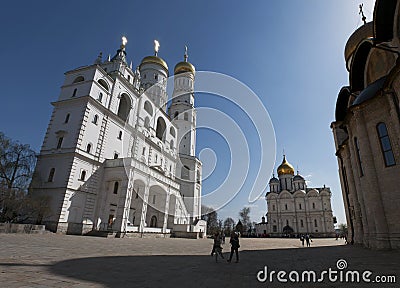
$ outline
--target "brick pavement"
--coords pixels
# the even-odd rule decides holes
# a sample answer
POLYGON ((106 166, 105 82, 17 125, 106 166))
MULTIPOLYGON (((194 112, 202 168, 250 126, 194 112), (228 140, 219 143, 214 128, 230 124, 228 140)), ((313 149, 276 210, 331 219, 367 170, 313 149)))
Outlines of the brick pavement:
MULTIPOLYGON (((241 239, 240 263, 228 263, 224 261, 217 262, 209 255, 213 241, 209 239, 192 240, 186 239, 158 239, 125 238, 121 239, 58 235, 54 234, 38 235, 16 234, 0 234, 1 247, 0 254, 0 287, 14 288, 29 287, 347 287, 376 287, 389 288, 400 287, 399 283, 392 284, 364 283, 332 283, 325 280, 321 283, 279 283, 276 278, 271 282, 259 283, 256 278, 256 273, 267 265, 268 271, 293 270, 300 272, 307 270, 323 271, 329 268, 336 269, 336 262, 340 259, 346 260, 348 265, 347 270, 371 270, 375 275, 394 275, 400 283, 400 251, 374 251, 352 246, 343 245, 343 241, 331 239, 315 239, 311 248, 302 248, 298 239, 241 239)), ((229 244, 224 244, 225 257, 229 249, 229 244)))

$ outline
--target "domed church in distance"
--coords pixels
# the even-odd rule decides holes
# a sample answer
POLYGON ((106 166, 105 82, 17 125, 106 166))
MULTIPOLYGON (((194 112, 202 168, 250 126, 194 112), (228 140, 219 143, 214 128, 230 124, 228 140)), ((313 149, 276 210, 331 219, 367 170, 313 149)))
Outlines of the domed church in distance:
POLYGON ((267 221, 262 216, 262 222, 256 225, 256 232, 258 236, 284 237, 285 236, 297 236, 301 234, 309 234, 315 237, 333 237, 335 234, 333 217, 331 205, 331 192, 329 187, 315 188, 307 188, 306 181, 298 172, 295 176, 295 171, 293 167, 286 159, 284 154, 282 164, 277 168, 278 178, 274 176, 269 180, 269 190, 265 198, 267 202, 268 211, 266 215, 267 221))

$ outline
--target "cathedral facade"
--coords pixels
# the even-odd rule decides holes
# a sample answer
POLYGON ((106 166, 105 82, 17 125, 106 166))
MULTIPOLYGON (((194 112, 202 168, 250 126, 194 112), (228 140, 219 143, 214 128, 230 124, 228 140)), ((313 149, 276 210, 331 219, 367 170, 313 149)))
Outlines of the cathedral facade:
POLYGON ((343 197, 348 227, 348 238, 350 243, 361 244, 369 248, 400 249, 400 211, 398 207, 400 200, 399 186, 400 182, 400 149, 399 145, 400 125, 400 108, 399 104, 400 86, 400 0, 376 0, 374 10, 374 17, 372 22, 366 23, 355 31, 350 37, 345 47, 345 55, 346 67, 349 73, 349 85, 342 87, 337 98, 335 120, 331 125, 334 137, 343 197))
POLYGON ((267 222, 263 216, 262 222, 256 225, 256 232, 258 236, 283 237, 298 236, 301 234, 309 234, 315 237, 332 237, 335 235, 333 215, 331 205, 331 192, 329 187, 315 188, 308 188, 305 179, 298 173, 294 176, 294 169, 284 156, 281 165, 277 168, 278 178, 274 176, 269 180, 269 191, 266 195, 267 207, 267 222))
POLYGON ((169 70, 166 62, 158 56, 158 42, 155 40, 155 54, 144 58, 135 70, 127 64, 125 47, 127 40, 123 36, 123 42, 114 57, 103 60, 100 54, 93 65, 85 66, 66 72, 60 95, 52 104, 54 108, 37 163, 31 189, 34 196, 45 196, 49 197, 51 212, 44 219, 47 228, 61 233, 82 234, 92 231, 112 231, 118 233, 157 233, 165 235, 172 233, 206 233, 205 221, 201 220, 201 178, 202 164, 195 155, 196 143, 196 111, 194 107, 194 91, 195 67, 187 61, 187 50, 183 60, 174 67, 174 88, 170 104, 167 93, 167 81, 169 70))

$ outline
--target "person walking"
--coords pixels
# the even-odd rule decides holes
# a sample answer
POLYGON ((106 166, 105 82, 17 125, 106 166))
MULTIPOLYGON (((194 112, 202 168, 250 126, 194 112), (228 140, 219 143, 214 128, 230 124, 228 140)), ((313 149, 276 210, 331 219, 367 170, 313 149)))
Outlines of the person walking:
POLYGON ((236 255, 236 263, 240 262, 239 261, 239 255, 238 250, 240 247, 239 241, 239 237, 237 233, 233 232, 232 231, 230 238, 231 249, 230 258, 226 261, 231 262, 233 255, 234 251, 236 255))
POLYGON ((213 247, 211 252, 211 256, 213 256, 215 252, 215 259, 217 263, 218 261, 218 255, 220 255, 223 260, 224 258, 224 257, 222 253, 221 240, 221 238, 219 232, 216 232, 213 238, 214 238, 213 247))
POLYGON ((305 238, 307 247, 310 247, 311 246, 310 241, 311 241, 310 236, 309 234, 306 234, 305 238))
POLYGON ((304 247, 304 239, 305 241, 304 236, 302 233, 300 236, 300 240, 302 244, 302 247, 304 247))

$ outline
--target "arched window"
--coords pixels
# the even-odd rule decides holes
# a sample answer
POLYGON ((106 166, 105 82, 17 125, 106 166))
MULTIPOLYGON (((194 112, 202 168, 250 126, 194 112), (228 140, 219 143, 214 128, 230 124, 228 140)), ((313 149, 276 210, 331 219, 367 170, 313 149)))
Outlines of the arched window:
POLYGON ((97 125, 98 121, 98 116, 96 113, 93 118, 93 119, 92 123, 97 125))
POLYGON ((303 227, 304 227, 304 223, 303 220, 300 220, 300 226, 303 227))
POLYGON ((102 79, 99 79, 98 82, 106 91, 109 91, 109 87, 106 81, 102 79))
POLYGON ((201 177, 200 172, 201 171, 197 170, 197 183, 200 184, 201 182, 201 177))
POLYGON ((160 116, 157 120, 156 137, 163 141, 165 136, 165 132, 166 126, 165 120, 161 117, 160 116))
POLYGON ((117 116, 118 115, 122 120, 126 121, 128 117, 131 105, 131 102, 128 95, 126 94, 122 94, 120 98, 120 99, 117 116))
POLYGON ((312 208, 315 209, 315 203, 312 203, 312 208))
POLYGON ((170 143, 170 148, 171 150, 174 149, 174 142, 171 138, 170 143))
POLYGON ((364 175, 362 163, 360 152, 360 150, 357 137, 354 138, 354 143, 356 151, 358 166, 359 164, 359 170, 360 176, 363 176, 364 175))
POLYGON ((122 131, 119 131, 118 138, 120 141, 122 138, 122 131))
POLYGON ((318 224, 316 219, 314 219, 314 226, 317 227, 318 227, 318 224))
POLYGON ((74 83, 83 82, 84 81, 84 77, 83 76, 79 76, 75 78, 73 82, 74 83))
POLYGON ((152 117, 153 113, 153 109, 152 106, 149 101, 145 101, 144 106, 144 110, 149 113, 152 117))
POLYGON ((183 166, 181 170, 181 178, 184 179, 189 179, 189 171, 190 171, 189 167, 185 166, 183 166))
POLYGON ((62 145, 63 139, 63 137, 60 137, 58 138, 57 149, 60 149, 62 145))
POLYGON ((92 153, 91 152, 92 145, 91 144, 87 144, 86 152, 88 153, 92 153))
POLYGON ((150 121, 149 117, 146 117, 144 123, 144 127, 147 129, 149 129, 150 125, 150 121))
POLYGON ((103 94, 104 93, 100 92, 97 100, 100 102, 102 102, 103 94))
POLYGON ((114 183, 113 194, 118 194, 119 184, 119 182, 117 181, 114 183))
POLYGON ((69 112, 66 116, 64 123, 68 123, 69 121, 70 116, 69 112))
POLYGON ((51 168, 48 178, 48 182, 53 182, 55 172, 55 168, 51 168))
POLYGON ((172 127, 170 127, 170 133, 174 138, 176 135, 176 133, 174 128, 172 127))
POLYGON ((184 114, 184 120, 188 121, 188 114, 186 111, 184 114))
POLYGON ((288 210, 288 206, 289 205, 285 204, 285 210, 288 210))
POLYGON ((73 91, 72 97, 75 97, 77 93, 77 89, 76 87, 73 91))
POLYGON ((392 166, 396 164, 392 149, 391 144, 386 125, 382 122, 377 125, 377 130, 381 146, 381 148, 383 156, 385 163, 386 166, 392 166))
POLYGON ((86 172, 87 171, 83 170, 82 169, 80 179, 81 181, 85 181, 86 176, 86 172))
POLYGON ((150 227, 157 227, 157 217, 153 215, 150 222, 150 227))

